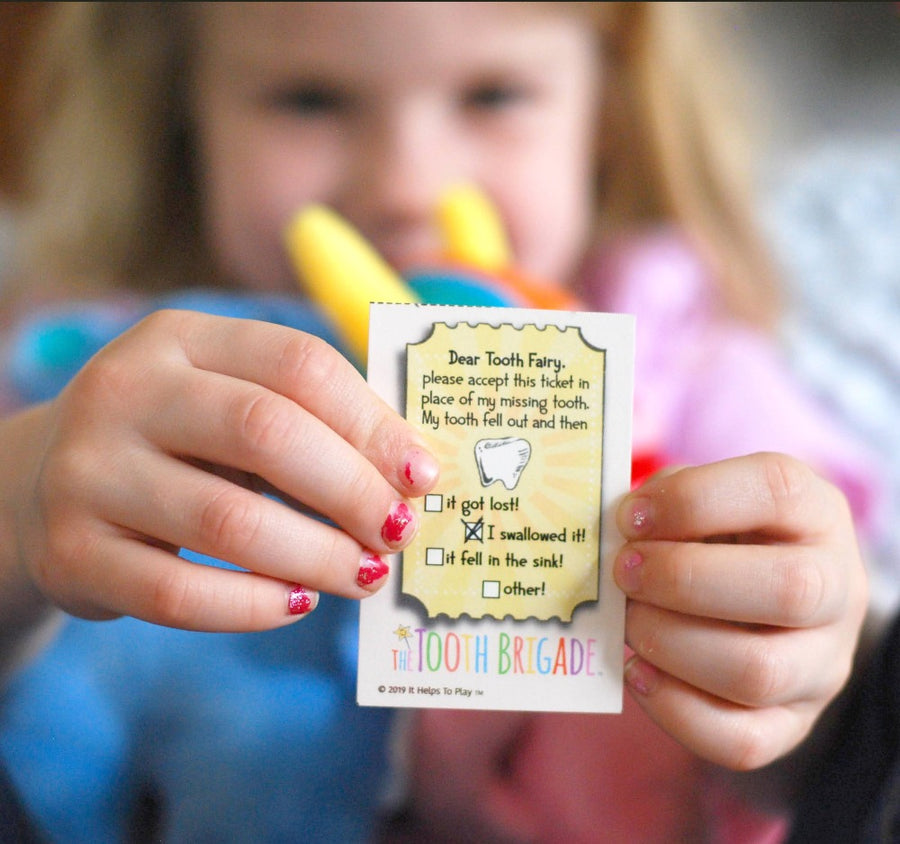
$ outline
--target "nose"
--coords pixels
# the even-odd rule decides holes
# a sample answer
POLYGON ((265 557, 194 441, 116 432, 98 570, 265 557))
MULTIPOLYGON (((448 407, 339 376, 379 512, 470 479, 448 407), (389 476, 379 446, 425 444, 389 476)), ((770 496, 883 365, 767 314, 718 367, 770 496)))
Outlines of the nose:
POLYGON ((352 191, 354 196, 352 216, 363 231, 384 251, 398 253, 396 258, 415 257, 409 253, 433 251, 438 247, 434 221, 438 197, 450 184, 464 180, 466 176, 464 144, 454 136, 450 122, 443 119, 439 109, 424 101, 384 112, 373 119, 366 138, 361 139, 352 191))

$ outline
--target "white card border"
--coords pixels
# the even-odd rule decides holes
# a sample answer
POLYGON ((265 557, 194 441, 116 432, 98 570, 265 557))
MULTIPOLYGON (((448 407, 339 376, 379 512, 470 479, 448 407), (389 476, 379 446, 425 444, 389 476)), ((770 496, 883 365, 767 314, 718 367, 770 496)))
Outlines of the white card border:
POLYGON ((397 605, 400 556, 391 556, 392 576, 378 593, 361 601, 357 700, 360 705, 576 712, 621 712, 625 597, 612 580, 612 559, 622 540, 615 526, 614 507, 630 487, 634 354, 634 318, 627 314, 461 306, 371 304, 367 382, 391 406, 403 414, 406 344, 421 342, 436 322, 500 325, 578 327, 586 343, 606 351, 604 397, 599 600, 596 606, 577 608, 571 622, 497 619, 424 620, 412 608, 397 605), (444 637, 451 633, 471 636, 488 635, 489 648, 495 647, 501 631, 531 639, 533 649, 546 636, 547 653, 553 654, 560 636, 596 641, 596 673, 574 675, 542 674, 534 660, 530 663, 535 673, 450 672, 443 668, 436 671, 394 671, 383 655, 402 644, 394 631, 406 623, 444 637))

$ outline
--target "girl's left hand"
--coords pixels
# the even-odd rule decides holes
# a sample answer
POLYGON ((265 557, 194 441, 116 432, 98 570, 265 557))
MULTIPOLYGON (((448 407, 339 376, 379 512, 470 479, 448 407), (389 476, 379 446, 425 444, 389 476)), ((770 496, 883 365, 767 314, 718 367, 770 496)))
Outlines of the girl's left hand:
POLYGON ((757 769, 795 748, 849 677, 867 602, 867 582, 848 505, 841 492, 801 462, 781 454, 757 454, 655 476, 625 498, 616 515, 626 543, 615 560, 615 580, 629 597, 625 640, 635 653, 626 666, 626 683, 645 711, 666 731, 704 759, 737 770, 757 769))

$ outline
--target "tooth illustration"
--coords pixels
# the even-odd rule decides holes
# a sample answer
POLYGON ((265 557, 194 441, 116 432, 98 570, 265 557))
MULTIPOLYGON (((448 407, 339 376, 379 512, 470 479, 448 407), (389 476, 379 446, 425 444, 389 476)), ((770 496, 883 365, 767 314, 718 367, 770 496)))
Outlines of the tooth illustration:
POLYGON ((507 490, 512 490, 517 486, 519 479, 531 456, 531 447, 529 441, 515 437, 504 437, 506 438, 482 439, 475 444, 475 457, 482 485, 486 487, 497 481, 501 481, 507 490))

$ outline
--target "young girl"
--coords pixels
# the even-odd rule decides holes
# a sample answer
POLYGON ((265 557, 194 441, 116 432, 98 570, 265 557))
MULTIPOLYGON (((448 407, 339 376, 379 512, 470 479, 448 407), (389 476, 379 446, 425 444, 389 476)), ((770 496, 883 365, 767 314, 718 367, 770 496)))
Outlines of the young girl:
POLYGON ((354 840, 368 836, 385 783, 388 713, 354 707, 353 602, 322 597, 362 598, 390 578, 390 558, 416 531, 415 504, 440 471, 421 436, 380 402, 337 350, 312 335, 328 332, 301 300, 282 243, 284 224, 297 209, 315 200, 336 208, 398 267, 438 247, 431 214, 443 188, 464 181, 480 185, 500 210, 522 269, 577 292, 587 306, 638 314, 636 449, 695 466, 649 480, 622 502, 617 515, 626 543, 615 561, 616 580, 629 596, 627 683, 637 703, 617 718, 426 712, 402 730, 410 823, 387 834, 415 834, 420 818, 434 839, 470 833, 482 840, 624 840, 674 840, 702 833, 724 840, 738 823, 758 821, 724 789, 701 793, 697 759, 739 770, 760 767, 798 746, 848 677, 865 608, 865 579, 850 513, 865 517, 870 483, 861 457, 794 389, 756 328, 773 315, 767 269, 714 136, 681 9, 662 4, 105 4, 60 4, 37 62, 46 95, 26 225, 28 275, 9 305, 7 418, 0 427, 0 630, 9 679, 0 708, 0 757, 41 830, 58 840, 113 840, 140 831, 169 840, 354 840), (78 300, 27 314, 39 281, 51 301, 78 300))

